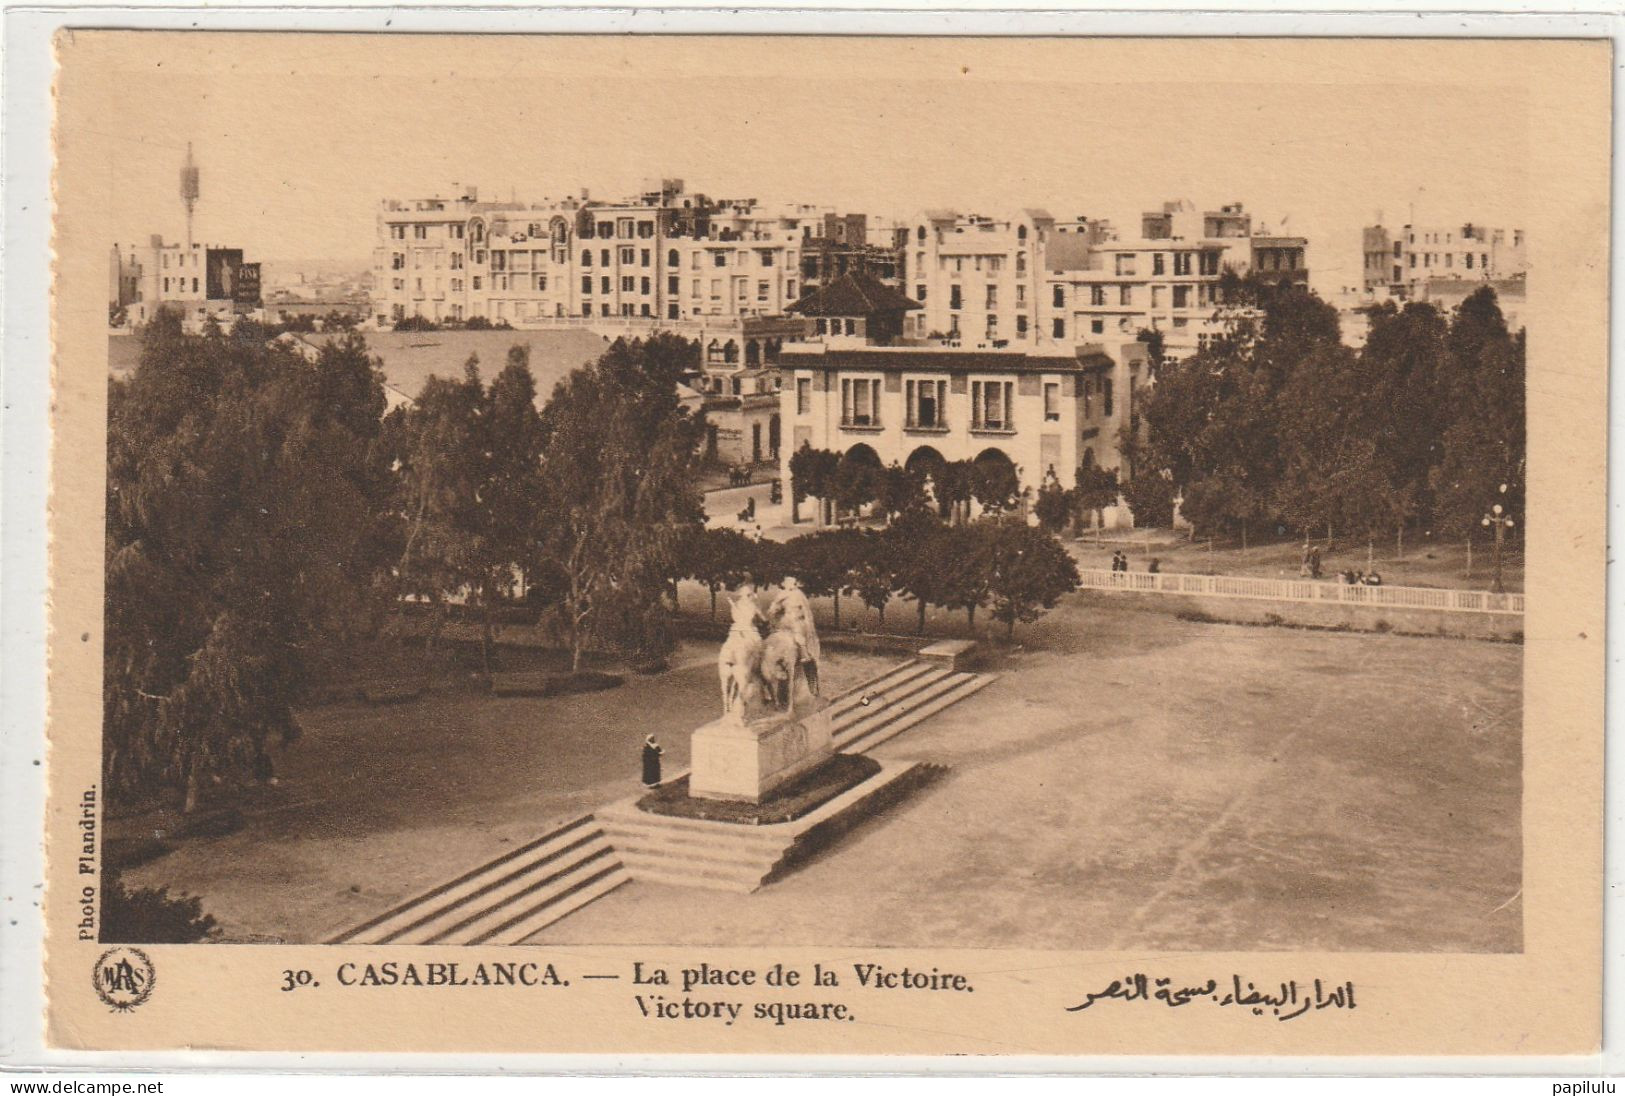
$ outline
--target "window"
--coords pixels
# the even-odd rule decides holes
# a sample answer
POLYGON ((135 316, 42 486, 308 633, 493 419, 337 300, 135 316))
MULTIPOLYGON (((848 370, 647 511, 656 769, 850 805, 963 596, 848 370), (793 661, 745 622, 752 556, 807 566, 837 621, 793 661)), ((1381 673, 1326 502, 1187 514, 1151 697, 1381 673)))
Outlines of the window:
POLYGON ((810 378, 801 377, 796 379, 795 385, 796 399, 796 414, 805 416, 811 414, 811 382, 810 378))
POLYGON ((770 283, 767 281, 759 281, 757 284, 757 299, 760 303, 769 301, 770 283))
POLYGON ((1472 269, 1474 264, 1474 255, 1471 253, 1466 253, 1464 256, 1465 265, 1467 269, 1472 269))
POLYGON ((593 291, 593 281, 591 275, 582 275, 581 280, 581 292, 584 294, 591 294, 593 291))
POLYGON ((600 250, 600 265, 607 267, 611 265, 611 253, 610 249, 605 248, 600 250))
POLYGON ((1162 285, 1156 285, 1151 287, 1151 305, 1152 309, 1157 310, 1163 309, 1167 303, 1167 287, 1162 285))
POLYGON ((622 292, 629 293, 633 292, 636 287, 636 278, 633 276, 622 276, 620 280, 620 288, 622 292))
POLYGON ((842 377, 841 382, 842 404, 842 415, 841 422, 842 426, 875 427, 880 426, 879 413, 880 379, 842 377))
POLYGON ((905 380, 906 416, 906 426, 915 429, 943 429, 946 425, 944 415, 946 400, 947 381, 940 379, 911 380, 905 380))
POLYGON ((710 299, 718 302, 721 298, 722 279, 712 278, 710 284, 710 299))
POLYGON ((539 274, 535 276, 535 289, 539 292, 545 292, 547 289, 547 276, 544 274, 539 274))
POLYGON ((1105 417, 1110 418, 1114 413, 1114 386, 1111 378, 1102 378, 1102 395, 1103 413, 1105 417))
POLYGON ((927 286, 924 284, 917 284, 915 288, 915 300, 923 303, 927 298, 927 286))
POLYGON ((651 266, 652 254, 650 249, 645 248, 640 250, 639 261, 639 265, 643 267, 651 266))
POLYGON ((1081 382, 1083 399, 1083 418, 1086 420, 1093 416, 1093 394, 1094 382, 1092 378, 1083 378, 1081 382))
POLYGON ((1414 269, 1417 264, 1417 257, 1416 253, 1411 253, 1409 256, 1409 267, 1414 269))
POLYGON ((192 280, 192 292, 196 294, 199 290, 199 279, 195 277, 192 280))
POLYGON ((691 254, 691 267, 694 269, 701 269, 703 265, 703 258, 700 252, 696 251, 691 254))
POLYGON ((472 289, 476 291, 480 290, 482 287, 482 279, 479 275, 472 278, 472 289))
POLYGON ((972 428, 976 430, 1005 431, 1012 429, 1012 409, 1013 381, 972 381, 971 388, 973 417, 972 428))
POLYGON ((950 293, 949 308, 956 310, 962 308, 962 287, 958 285, 952 285, 950 288, 950 293))
POLYGON ((1029 319, 1027 315, 1023 314, 1017 316, 1016 321, 1016 337, 1019 339, 1024 339, 1028 333, 1029 319))
POLYGON ((1018 284, 1016 287, 1016 303, 1024 306, 1027 300, 1026 293, 1026 284, 1018 284))
POLYGON ((774 267, 774 254, 770 251, 759 252, 760 260, 760 265, 765 268, 774 267))
POLYGON ((993 284, 986 285, 986 308, 990 310, 998 308, 998 286, 993 284))
POLYGON ((1205 276, 1215 276, 1219 274, 1220 256, 1217 251, 1210 251, 1201 253, 1201 273, 1205 276))
POLYGON ((450 269, 456 270, 463 268, 464 262, 464 255, 460 252, 452 252, 450 256, 450 269))
POLYGON ((691 296, 698 299, 702 294, 702 281, 698 278, 691 279, 691 296))
POLYGON ((619 249, 619 260, 622 265, 632 265, 635 260, 635 249, 631 247, 623 247, 619 249))
POLYGON ((1133 294, 1132 287, 1128 285, 1123 285, 1119 287, 1119 302, 1121 306, 1132 306, 1133 302, 1133 294))
POLYGON ((1057 422, 1060 418, 1060 386, 1058 382, 1044 382, 1043 390, 1044 419, 1048 422, 1057 422))
POLYGON ((1057 285, 1053 287, 1053 298, 1052 302, 1054 307, 1059 308, 1065 307, 1065 298, 1066 296, 1065 287, 1061 285, 1057 285))
POLYGON ((1190 275, 1192 266, 1191 260, 1192 256, 1190 252, 1179 252, 1174 254, 1174 271, 1175 275, 1190 275))
POLYGON ((676 296, 680 295, 680 277, 676 275, 669 275, 667 282, 667 293, 671 296, 676 296))
POLYGON ((507 268, 507 252, 503 251, 492 251, 490 258, 490 269, 494 272, 505 271, 507 268))
POLYGON ((600 289, 602 293, 609 294, 612 290, 612 282, 610 276, 600 276, 600 289))
POLYGON ((465 238, 465 226, 461 224, 452 224, 448 226, 448 233, 452 238, 459 239, 465 238))
POLYGON ((652 221, 642 220, 637 223, 637 233, 639 238, 652 238, 654 234, 654 225, 652 221))
POLYGON ((631 217, 619 219, 617 228, 620 238, 627 239, 633 238, 635 230, 634 221, 631 217))
POLYGON ((1178 285, 1173 288, 1173 306, 1176 308, 1187 308, 1190 304, 1190 285, 1178 285))
POLYGON ((721 250, 714 252, 714 266, 719 268, 727 266, 727 252, 721 250))
POLYGON ((998 318, 996 314, 987 314, 986 321, 985 337, 990 341, 998 338, 998 318))
POLYGON ((794 279, 787 279, 785 283, 785 298, 792 301, 796 299, 796 283, 794 279))
POLYGON ((404 253, 393 253, 392 258, 392 269, 399 270, 405 269, 406 265, 405 257, 404 253))
POLYGON ((1065 336, 1065 320, 1059 317, 1055 317, 1052 323, 1052 336, 1056 339, 1063 339, 1065 336))
MULTIPOLYGON (((391 237, 395 239, 405 239, 405 225, 390 225, 391 237)), ((165 265, 167 266, 168 255, 165 255, 165 265)))
POLYGON ((1092 306, 1101 307, 1106 306, 1106 287, 1102 286, 1091 286, 1090 302, 1092 306))
POLYGON ((414 225, 414 238, 422 240, 428 238, 427 225, 414 225))
POLYGON ((1133 254, 1117 254, 1116 259, 1115 271, 1118 277, 1136 275, 1136 262, 1137 256, 1133 254))
POLYGON ((1153 254, 1152 259, 1153 265, 1152 272, 1153 276, 1159 276, 1165 273, 1165 254, 1158 252, 1153 254))
POLYGON ((671 267, 678 267, 681 265, 679 252, 675 249, 670 249, 668 253, 666 260, 667 265, 671 267))

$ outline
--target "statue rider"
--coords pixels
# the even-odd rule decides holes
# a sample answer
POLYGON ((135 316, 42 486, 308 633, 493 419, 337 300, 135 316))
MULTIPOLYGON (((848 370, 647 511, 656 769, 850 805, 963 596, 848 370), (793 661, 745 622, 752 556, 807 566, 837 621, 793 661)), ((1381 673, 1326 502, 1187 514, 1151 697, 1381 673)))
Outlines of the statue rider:
POLYGON ((790 632, 797 641, 799 664, 803 671, 810 691, 815 696, 820 695, 818 669, 821 652, 810 603, 795 576, 786 575, 771 600, 768 615, 774 626, 790 632))

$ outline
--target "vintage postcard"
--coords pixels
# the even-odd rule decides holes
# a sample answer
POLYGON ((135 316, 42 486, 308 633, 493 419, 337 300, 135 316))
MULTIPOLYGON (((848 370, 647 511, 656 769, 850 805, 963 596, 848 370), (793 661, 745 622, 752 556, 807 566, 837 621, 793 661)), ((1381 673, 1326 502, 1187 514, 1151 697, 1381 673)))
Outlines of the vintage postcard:
POLYGON ((1606 40, 969 38, 247 33, 85 30, 57 37, 51 652, 45 895, 49 1043, 79 1049, 866 1055, 1470 1055, 1591 1053, 1600 1045, 1605 471, 1611 48, 1606 40))

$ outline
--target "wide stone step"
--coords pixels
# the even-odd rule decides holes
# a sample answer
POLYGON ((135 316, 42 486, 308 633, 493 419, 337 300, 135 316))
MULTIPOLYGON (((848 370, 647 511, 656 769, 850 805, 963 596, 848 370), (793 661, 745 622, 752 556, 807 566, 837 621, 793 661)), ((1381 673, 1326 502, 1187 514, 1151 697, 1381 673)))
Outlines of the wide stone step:
POLYGON ((928 672, 912 677, 882 694, 872 694, 870 705, 856 707, 833 722, 832 735, 837 741, 844 735, 849 735, 853 727, 918 704, 922 695, 928 694, 954 675, 952 672, 941 668, 930 668, 928 672))
POLYGON ((928 679, 919 679, 906 695, 867 711, 863 716, 836 730, 833 736, 837 748, 844 748, 844 744, 927 704, 977 675, 944 671, 928 679))
POLYGON ((866 696, 870 698, 871 706, 879 698, 907 686, 909 682, 926 675, 945 672, 945 667, 933 663, 910 660, 843 693, 832 701, 826 710, 833 721, 850 712, 865 710, 861 700, 866 696))
POLYGON ((619 859, 607 843, 601 843, 591 854, 575 862, 567 869, 529 881, 527 885, 507 891, 481 913, 412 942, 447 944, 475 944, 488 942, 515 924, 545 911, 554 902, 622 867, 619 859))
POLYGON ((969 680, 960 681, 928 702, 897 715, 860 734, 853 736, 838 744, 838 749, 848 753, 866 752, 950 706, 990 685, 997 679, 995 675, 968 675, 969 680))
POLYGON ((504 854, 485 864, 398 905, 385 913, 335 938, 329 942, 374 944, 392 942, 402 932, 472 901, 516 875, 529 873, 579 849, 598 832, 590 816, 584 816, 504 854))
POLYGON ((652 860, 626 868, 630 876, 635 882, 697 889, 720 890, 738 893, 751 893, 759 889, 765 874, 750 876, 745 875, 727 876, 695 871, 685 864, 652 860))
POLYGON ((636 854, 663 855, 730 865, 754 866, 776 862, 782 852, 782 839, 773 843, 737 840, 695 834, 691 831, 662 830, 655 828, 609 826, 605 831, 607 839, 623 857, 636 854))
POLYGON ((451 933, 458 933, 514 900, 527 897, 547 887, 589 861, 613 857, 613 851, 600 832, 595 831, 589 840, 571 848, 567 855, 554 858, 521 871, 510 872, 460 903, 437 911, 433 915, 421 918, 389 939, 377 942, 418 943, 434 942, 451 933))
POLYGON ((545 902, 537 908, 506 924, 478 943, 497 945, 516 944, 602 896, 631 881, 631 876, 618 863, 592 876, 575 888, 545 902))
POLYGON ((692 833, 697 838, 723 838, 731 841, 759 843, 764 846, 778 845, 782 840, 770 826, 739 825, 711 820, 685 818, 671 815, 647 813, 630 803, 605 808, 598 813, 599 824, 607 830, 611 826, 624 829, 692 833))

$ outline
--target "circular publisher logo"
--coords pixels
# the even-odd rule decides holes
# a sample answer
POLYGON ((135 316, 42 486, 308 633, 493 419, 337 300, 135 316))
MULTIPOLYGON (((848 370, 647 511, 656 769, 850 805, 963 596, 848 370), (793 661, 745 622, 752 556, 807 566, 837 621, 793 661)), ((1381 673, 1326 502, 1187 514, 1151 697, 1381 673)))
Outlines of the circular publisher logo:
POLYGON ((154 967, 149 957, 140 949, 128 946, 121 946, 108 949, 96 962, 93 972, 93 983, 99 997, 115 1011, 129 1011, 144 1003, 151 994, 156 980, 154 967))

